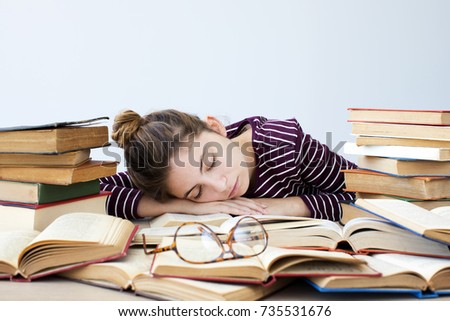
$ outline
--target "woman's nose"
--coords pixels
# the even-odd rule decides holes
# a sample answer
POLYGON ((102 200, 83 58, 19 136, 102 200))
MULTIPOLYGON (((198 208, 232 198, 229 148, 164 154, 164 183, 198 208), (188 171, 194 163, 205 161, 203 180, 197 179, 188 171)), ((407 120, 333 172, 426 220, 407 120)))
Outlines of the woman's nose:
POLYGON ((210 185, 215 192, 219 193, 225 191, 227 188, 227 181, 225 176, 212 176, 210 179, 210 185))

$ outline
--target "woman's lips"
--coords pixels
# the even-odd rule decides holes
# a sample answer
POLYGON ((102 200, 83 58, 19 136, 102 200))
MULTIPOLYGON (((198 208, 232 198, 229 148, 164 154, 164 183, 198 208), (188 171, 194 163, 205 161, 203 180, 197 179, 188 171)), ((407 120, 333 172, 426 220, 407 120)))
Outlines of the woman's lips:
POLYGON ((231 199, 235 197, 237 193, 238 189, 238 185, 239 187, 238 182, 240 180, 236 179, 235 183, 229 195, 229 199, 231 199))

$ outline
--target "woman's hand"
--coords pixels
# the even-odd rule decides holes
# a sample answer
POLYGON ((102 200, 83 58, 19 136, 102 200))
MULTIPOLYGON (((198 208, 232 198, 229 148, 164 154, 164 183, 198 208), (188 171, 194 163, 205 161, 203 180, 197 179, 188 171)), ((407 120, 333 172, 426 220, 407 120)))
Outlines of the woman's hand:
POLYGON ((265 205, 265 209, 269 215, 274 215, 295 216, 310 217, 311 213, 309 209, 301 198, 297 196, 282 198, 265 198, 253 199, 265 205))
POLYGON ((228 200, 208 202, 201 203, 183 199, 177 199, 175 198, 163 203, 147 197, 143 196, 138 205, 138 215, 142 217, 148 217, 157 216, 167 212, 183 213, 200 215, 204 214, 221 213, 226 213, 234 215, 250 215, 269 214, 264 204, 259 199, 237 198, 228 200))
POLYGON ((206 202, 202 203, 192 202, 188 201, 192 204, 186 205, 184 211, 188 210, 187 211, 191 214, 199 214, 222 213, 226 213, 234 215, 255 215, 268 214, 267 210, 265 205, 257 199, 250 199, 242 197, 238 198, 220 201, 206 202))

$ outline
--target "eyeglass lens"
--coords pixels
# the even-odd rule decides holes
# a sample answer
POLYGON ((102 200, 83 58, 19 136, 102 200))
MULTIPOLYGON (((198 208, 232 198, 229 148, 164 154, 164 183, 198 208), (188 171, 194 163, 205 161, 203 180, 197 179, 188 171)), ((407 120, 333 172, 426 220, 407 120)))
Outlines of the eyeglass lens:
MULTIPOLYGON (((181 226, 177 233, 176 239, 177 253, 184 259, 191 262, 198 263, 212 262, 221 257, 226 252, 230 252, 228 246, 223 244, 215 233, 204 225, 195 223, 181 226)), ((253 218, 242 218, 235 227, 233 234, 230 241, 231 250, 238 255, 243 256, 254 256, 260 254, 265 248, 267 244, 266 234, 261 224, 253 218)))
POLYGON ((257 221, 253 219, 249 218, 244 218, 237 224, 233 234, 231 245, 234 252, 239 255, 246 256, 252 256, 260 254, 265 249, 267 240, 264 230, 261 224, 257 221))
POLYGON ((214 233, 203 225, 194 223, 192 224, 181 226, 177 234, 176 241, 177 251, 180 257, 188 261, 199 263, 210 262, 215 260, 222 255, 223 251, 222 245, 214 233))

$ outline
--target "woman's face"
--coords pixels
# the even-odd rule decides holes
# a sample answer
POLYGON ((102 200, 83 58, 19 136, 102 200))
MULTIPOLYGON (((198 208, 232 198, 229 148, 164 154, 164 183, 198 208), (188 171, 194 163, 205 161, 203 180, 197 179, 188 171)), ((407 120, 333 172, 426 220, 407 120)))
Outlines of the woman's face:
POLYGON ((197 137, 195 137, 191 147, 182 147, 176 155, 171 159, 168 180, 167 182, 169 191, 174 197, 191 200, 197 202, 205 202, 225 200, 243 196, 249 187, 253 164, 250 160, 254 159, 251 152, 251 143, 238 144, 239 143, 212 131, 204 131, 197 137))

